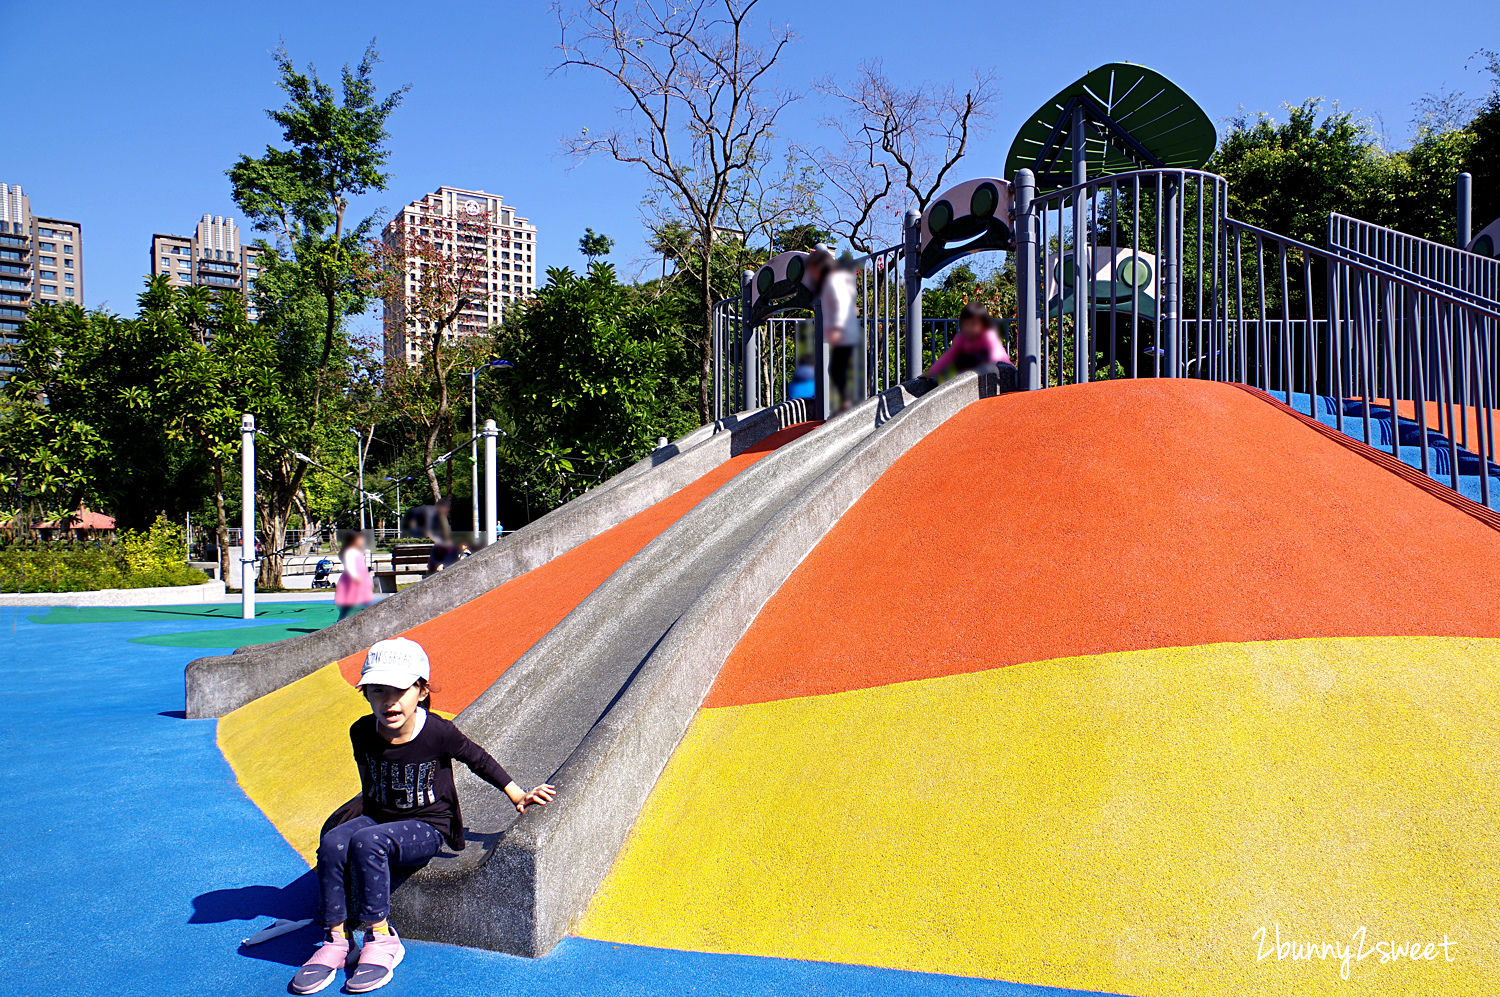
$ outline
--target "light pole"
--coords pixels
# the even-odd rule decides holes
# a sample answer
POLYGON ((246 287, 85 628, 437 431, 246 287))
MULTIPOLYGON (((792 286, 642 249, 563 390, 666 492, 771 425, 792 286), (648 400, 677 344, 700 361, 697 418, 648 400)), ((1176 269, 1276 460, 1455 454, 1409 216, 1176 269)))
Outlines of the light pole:
POLYGON ((480 371, 490 368, 513 368, 515 364, 506 360, 492 360, 467 372, 471 382, 471 463, 472 485, 472 514, 471 525, 475 540, 478 541, 480 531, 479 514, 479 463, 477 409, 477 375, 480 371))
POLYGON ((497 429, 494 419, 487 419, 484 425, 486 472, 486 490, 484 506, 484 536, 483 545, 487 547, 496 540, 497 506, 496 486, 497 480, 496 445, 497 429))
POLYGON ((361 533, 366 532, 366 496, 363 476, 366 451, 362 434, 354 428, 348 428, 347 432, 355 436, 356 440, 358 463, 358 483, 359 497, 360 529, 361 533))
POLYGON ((403 477, 385 477, 384 480, 395 483, 396 489, 396 520, 398 533, 401 528, 401 512, 402 504, 400 495, 401 483, 407 481, 412 480, 411 476, 405 476, 403 477))

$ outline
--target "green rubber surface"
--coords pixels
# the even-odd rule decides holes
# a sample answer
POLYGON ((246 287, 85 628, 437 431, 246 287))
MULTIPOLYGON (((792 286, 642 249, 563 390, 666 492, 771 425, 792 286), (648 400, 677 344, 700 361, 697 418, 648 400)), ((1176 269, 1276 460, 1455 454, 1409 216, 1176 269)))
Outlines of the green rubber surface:
POLYGON ((234 648, 277 641, 317 631, 336 621, 338 609, 330 602, 286 603, 271 603, 257 609, 255 621, 241 621, 239 605, 202 605, 123 607, 55 607, 42 614, 29 617, 30 622, 52 624, 143 623, 181 623, 186 629, 131 638, 134 643, 187 648, 234 648))

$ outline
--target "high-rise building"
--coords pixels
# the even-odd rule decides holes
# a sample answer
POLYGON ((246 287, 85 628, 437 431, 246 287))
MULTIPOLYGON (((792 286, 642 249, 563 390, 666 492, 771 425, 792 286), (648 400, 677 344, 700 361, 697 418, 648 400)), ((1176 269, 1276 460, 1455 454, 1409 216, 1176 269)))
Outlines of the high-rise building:
POLYGON ((461 264, 474 270, 467 282, 474 293, 470 305, 461 313, 452 330, 454 336, 478 335, 501 321, 506 305, 529 296, 536 290, 536 228, 495 194, 445 186, 402 209, 382 231, 386 249, 399 251, 402 244, 419 240, 429 250, 424 253, 405 252, 404 294, 387 299, 384 312, 384 344, 386 359, 418 363, 424 354, 423 341, 429 330, 420 329, 417 315, 423 266, 461 264))
MULTIPOLYGON (((204 286, 214 289, 240 291, 250 300, 259 271, 259 251, 255 246, 242 244, 238 226, 232 219, 205 214, 198 223, 193 236, 158 234, 152 236, 150 275, 169 274, 179 286, 204 286)), ((253 318, 255 312, 252 304, 248 309, 253 318)))
POLYGON ((81 226, 78 222, 33 215, 29 198, 18 185, 0 184, 0 381, 12 366, 9 361, 10 345, 16 341, 16 332, 33 305, 43 303, 74 303, 80 305, 84 303, 81 226))

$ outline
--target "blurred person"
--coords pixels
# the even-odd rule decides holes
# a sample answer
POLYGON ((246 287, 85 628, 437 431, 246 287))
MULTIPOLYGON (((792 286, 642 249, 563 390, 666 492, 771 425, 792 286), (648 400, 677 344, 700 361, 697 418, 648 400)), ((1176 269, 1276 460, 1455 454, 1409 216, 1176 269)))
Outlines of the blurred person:
POLYGON ((808 355, 803 355, 798 358, 791 381, 788 388, 788 397, 792 399, 813 399, 816 393, 815 374, 815 368, 812 357, 808 355))
MULTIPOLYGON (((808 259, 807 272, 812 290, 819 295, 823 322, 824 341, 829 347, 828 371, 830 388, 838 394, 837 412, 850 408, 855 400, 854 387, 861 381, 862 358, 857 356, 857 349, 862 343, 862 337, 855 279, 852 269, 838 263, 828 249, 817 249, 808 259)), ((830 410, 834 407, 830 398, 830 410)))
POLYGON ((436 573, 457 560, 457 549, 452 540, 448 517, 452 502, 447 498, 443 498, 432 504, 414 507, 407 512, 403 526, 404 535, 430 540, 433 545, 426 567, 426 574, 436 573))
POLYGON ((373 579, 366 556, 366 539, 362 532, 350 532, 344 539, 340 553, 343 571, 335 583, 335 603, 339 609, 338 619, 342 620, 374 602, 373 579))
POLYGON ((436 542, 447 542, 449 534, 448 517, 452 502, 447 498, 443 498, 432 504, 415 506, 407 510, 403 524, 403 535, 410 537, 418 537, 436 542))
POLYGON ((959 331, 946 351, 933 363, 923 376, 935 378, 950 368, 957 373, 988 366, 1011 362, 1008 352, 999 336, 997 325, 987 308, 978 302, 969 302, 962 309, 959 320, 959 331))

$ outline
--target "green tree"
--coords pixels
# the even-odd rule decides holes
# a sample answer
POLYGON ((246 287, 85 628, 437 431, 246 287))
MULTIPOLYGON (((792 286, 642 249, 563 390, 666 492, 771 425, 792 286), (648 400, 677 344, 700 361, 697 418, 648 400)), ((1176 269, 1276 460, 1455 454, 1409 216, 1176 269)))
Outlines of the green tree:
POLYGON ((786 225, 773 232, 771 236, 769 251, 772 256, 791 251, 811 252, 820 244, 836 249, 837 239, 834 233, 815 224, 804 222, 786 225))
POLYGON ((1451 245, 1456 235, 1456 218, 1454 192, 1458 176, 1464 169, 1466 160, 1475 143, 1475 134, 1468 128, 1422 131, 1410 149, 1393 154, 1393 188, 1389 223, 1401 231, 1451 245))
POLYGON ((355 67, 344 66, 337 91, 311 70, 300 72, 284 49, 275 58, 285 106, 267 111, 282 133, 282 146, 268 146, 260 157, 242 156, 229 171, 235 202, 259 231, 273 235, 275 244, 261 240, 262 270, 255 289, 260 319, 276 337, 280 392, 255 410, 267 429, 263 463, 268 467, 258 499, 267 554, 261 576, 264 584, 278 586, 288 521, 301 497, 309 465, 298 453, 316 460, 329 449, 348 447, 338 405, 328 411, 327 399, 347 391, 353 375, 353 353, 345 333, 345 319, 364 310, 378 290, 371 250, 374 218, 351 219, 350 199, 386 188, 387 122, 406 92, 405 86, 381 97, 372 75, 379 56, 372 44, 355 67))
POLYGON ((1393 222, 1395 213, 1392 195, 1401 167, 1380 149, 1370 125, 1316 97, 1295 105, 1286 105, 1287 119, 1279 122, 1268 114, 1236 117, 1207 168, 1229 180, 1231 215, 1272 231, 1321 244, 1325 236, 1329 212, 1339 212, 1382 224, 1393 222))
POLYGON ((498 398, 506 436, 505 484, 535 512, 545 511, 615 473, 649 453, 659 436, 677 437, 696 425, 695 398, 672 390, 673 370, 681 370, 685 342, 670 307, 618 282, 613 266, 596 262, 582 277, 566 269, 549 269, 546 284, 497 334, 496 351, 516 365, 513 375, 491 379, 490 388, 498 398))
POLYGON ((227 482, 237 481, 235 470, 241 445, 240 424, 242 413, 264 406, 279 395, 277 344, 267 328, 249 320, 244 297, 237 293, 208 294, 205 288, 174 289, 165 278, 153 278, 147 294, 142 297, 141 322, 181 322, 188 334, 180 338, 178 349, 167 358, 161 389, 174 403, 168 434, 176 442, 195 451, 209 465, 209 485, 222 578, 230 578, 227 482))
POLYGON ((175 519, 198 509, 209 494, 217 512, 221 551, 225 548, 224 465, 237 457, 240 413, 254 400, 276 392, 272 345, 246 317, 243 296, 174 287, 167 276, 149 278, 138 300, 140 317, 132 319, 70 307, 37 308, 22 327, 16 357, 22 366, 3 391, 8 418, 0 422, 0 451, 5 452, 5 506, 9 514, 67 513, 85 503, 114 515, 122 528, 144 528, 163 512, 175 519))
POLYGON ((1472 142, 1465 155, 1462 169, 1472 174, 1474 185, 1473 210, 1475 231, 1500 217, 1500 53, 1482 49, 1478 56, 1485 64, 1485 71, 1491 76, 1491 89, 1467 129, 1472 137, 1472 142))
MULTIPOLYGON (((204 466, 193 450, 179 446, 170 431, 179 402, 163 390, 171 358, 191 336, 175 315, 164 321, 132 320, 66 305, 34 309, 22 326, 11 358, 20 366, 3 390, 12 412, 4 437, 6 504, 29 515, 43 512, 70 513, 84 503, 114 516, 122 528, 147 527, 160 511, 178 517, 192 504, 204 466)), ((143 302, 167 280, 159 277, 141 298, 143 302)))
POLYGON ((614 239, 605 235, 596 233, 590 228, 586 228, 585 233, 579 240, 579 250, 588 259, 591 264, 601 257, 606 256, 611 252, 614 245, 614 239))

